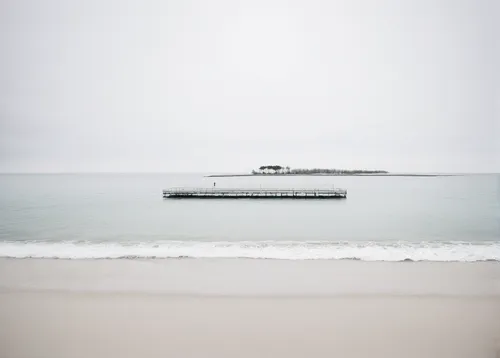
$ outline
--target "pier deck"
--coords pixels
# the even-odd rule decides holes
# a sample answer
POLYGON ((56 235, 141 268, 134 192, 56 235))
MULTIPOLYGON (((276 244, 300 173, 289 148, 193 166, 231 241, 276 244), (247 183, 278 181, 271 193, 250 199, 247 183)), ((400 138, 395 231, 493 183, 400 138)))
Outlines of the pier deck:
POLYGON ((215 188, 170 188, 163 191, 163 198, 217 198, 221 199, 226 198, 244 198, 267 199, 276 198, 307 199, 325 199, 346 198, 347 194, 347 190, 343 189, 243 189, 227 188, 229 189, 215 188))

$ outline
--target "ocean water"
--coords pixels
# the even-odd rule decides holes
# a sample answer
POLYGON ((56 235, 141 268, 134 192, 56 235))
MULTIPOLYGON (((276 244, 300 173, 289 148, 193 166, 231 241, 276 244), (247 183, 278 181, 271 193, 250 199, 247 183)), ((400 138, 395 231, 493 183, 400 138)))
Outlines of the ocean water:
POLYGON ((201 174, 75 174, 45 175, 0 175, 0 257, 81 259, 92 258, 258 258, 297 260, 312 259, 352 259, 372 261, 500 261, 500 175, 476 175, 429 177, 271 177, 206 178, 201 174), (211 187, 215 180, 217 187, 290 188, 318 188, 339 187, 348 189, 348 198, 344 200, 270 200, 240 199, 236 200, 162 199, 162 189, 177 186, 211 187))

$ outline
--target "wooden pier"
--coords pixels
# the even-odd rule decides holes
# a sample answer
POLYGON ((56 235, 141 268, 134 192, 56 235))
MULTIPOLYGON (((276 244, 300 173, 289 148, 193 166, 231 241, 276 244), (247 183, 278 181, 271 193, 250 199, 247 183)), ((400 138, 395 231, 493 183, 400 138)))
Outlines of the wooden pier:
POLYGON ((347 190, 343 189, 238 189, 230 188, 226 189, 216 188, 172 188, 163 190, 163 198, 200 198, 207 199, 211 198, 222 199, 236 199, 240 198, 267 199, 287 198, 294 199, 341 199, 347 197, 347 190))

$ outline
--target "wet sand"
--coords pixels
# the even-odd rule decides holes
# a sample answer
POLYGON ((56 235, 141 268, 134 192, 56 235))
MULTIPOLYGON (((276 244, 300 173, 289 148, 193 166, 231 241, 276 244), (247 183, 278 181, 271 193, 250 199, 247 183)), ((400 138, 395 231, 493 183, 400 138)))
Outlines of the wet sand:
POLYGON ((497 357, 500 346, 500 263, 395 263, 331 261, 225 260, 70 260, 0 259, 0 357, 9 357, 310 357, 497 357))

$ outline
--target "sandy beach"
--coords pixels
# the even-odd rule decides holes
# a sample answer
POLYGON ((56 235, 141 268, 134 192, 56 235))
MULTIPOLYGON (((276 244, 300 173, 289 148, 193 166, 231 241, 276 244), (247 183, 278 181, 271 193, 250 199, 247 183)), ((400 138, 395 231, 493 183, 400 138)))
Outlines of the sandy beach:
POLYGON ((400 263, 340 261, 218 260, 71 260, 1 259, 0 264, 0 356, 5 357, 253 357, 484 357, 497 358, 500 346, 500 265, 496 263, 400 263))

